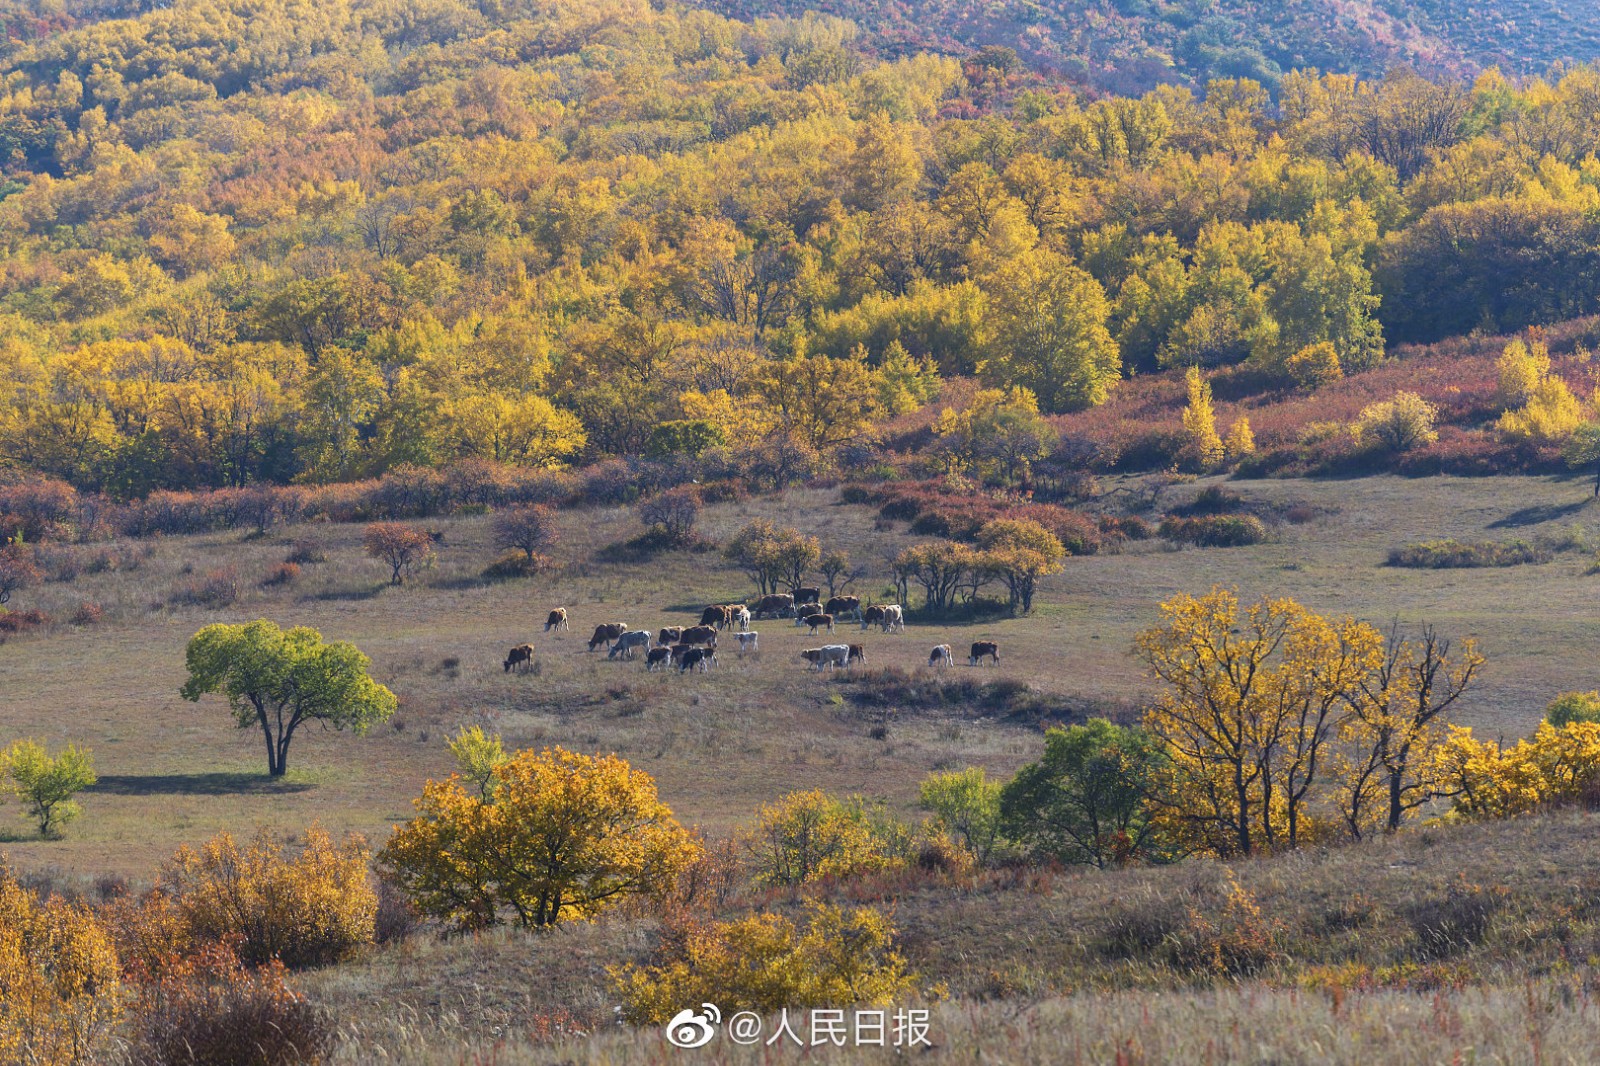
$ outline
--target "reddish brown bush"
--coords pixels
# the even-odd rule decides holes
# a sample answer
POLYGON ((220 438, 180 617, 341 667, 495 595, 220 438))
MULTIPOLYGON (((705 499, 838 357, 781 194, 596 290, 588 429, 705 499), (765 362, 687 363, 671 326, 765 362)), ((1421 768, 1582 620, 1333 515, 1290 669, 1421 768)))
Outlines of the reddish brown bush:
POLYGON ((299 577, 301 573, 301 568, 298 564, 291 562, 283 562, 271 569, 261 582, 262 587, 269 588, 286 586, 294 583, 299 577))
POLYGON ((199 578, 176 586, 169 595, 168 602, 173 605, 201 606, 211 609, 221 609, 237 603, 243 595, 236 568, 230 566, 209 571, 199 578))
POLYGON ((104 611, 100 604, 86 601, 79 605, 71 617, 71 624, 78 626, 87 626, 99 624, 104 619, 104 611))

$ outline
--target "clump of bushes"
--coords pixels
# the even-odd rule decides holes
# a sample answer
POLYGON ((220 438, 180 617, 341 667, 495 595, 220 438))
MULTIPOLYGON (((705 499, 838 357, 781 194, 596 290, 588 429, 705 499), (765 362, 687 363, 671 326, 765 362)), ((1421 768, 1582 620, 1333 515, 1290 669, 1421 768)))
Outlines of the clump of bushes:
POLYGON ((1453 539, 1442 539, 1415 543, 1391 550, 1386 564, 1393 567, 1436 569, 1502 567, 1548 562, 1552 557, 1551 550, 1520 539, 1504 542, 1464 542, 1453 539))
POLYGON ((301 573, 300 565, 290 562, 283 562, 272 568, 262 580, 260 585, 264 588, 273 588, 291 585, 298 579, 301 573))
POLYGON ((1176 542, 1187 543, 1202 547, 1234 547, 1258 544, 1268 539, 1268 530, 1261 520, 1252 515, 1230 514, 1216 514, 1191 517, 1171 516, 1164 520, 1159 528, 1161 536, 1176 542))
POLYGON ((216 610, 236 604, 242 597, 242 590, 236 568, 229 566, 208 571, 197 579, 180 584, 173 589, 168 598, 169 605, 177 606, 198 606, 216 610))

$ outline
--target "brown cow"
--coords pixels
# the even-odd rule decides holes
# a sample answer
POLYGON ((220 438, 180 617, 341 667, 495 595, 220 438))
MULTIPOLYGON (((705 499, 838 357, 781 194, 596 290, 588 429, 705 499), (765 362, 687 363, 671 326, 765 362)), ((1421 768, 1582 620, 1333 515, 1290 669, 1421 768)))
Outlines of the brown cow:
POLYGON ((730 613, 727 607, 722 605, 711 605, 704 608, 699 624, 703 626, 712 626, 718 629, 726 628, 730 621, 730 613))
POLYGON ((715 646, 717 630, 711 625, 699 625, 685 630, 681 636, 681 643, 692 645, 706 645, 715 646))
POLYGON ((686 654, 693 649, 693 645, 679 643, 672 646, 668 649, 670 653, 670 661, 674 664, 679 663, 686 654))
POLYGON ((543 629, 548 633, 553 629, 560 630, 569 630, 568 614, 565 608, 557 608, 550 611, 543 629))
POLYGON ((991 641, 981 641, 972 643, 969 656, 969 666, 976 666, 985 656, 991 660, 991 665, 998 665, 998 644, 991 641))
POLYGON ((511 648, 503 664, 504 672, 510 672, 514 667, 523 666, 531 668, 534 647, 530 644, 522 644, 511 648))
POLYGON ((847 665, 859 662, 864 664, 868 661, 862 644, 850 644, 847 660, 847 665))
POLYGON ((792 590, 795 603, 806 603, 820 600, 820 595, 821 591, 819 587, 799 587, 792 590))
POLYGON ((823 607, 823 612, 839 617, 850 615, 860 618, 861 605, 859 596, 832 596, 823 607))
POLYGON ((764 617, 783 617, 792 611, 795 601, 793 597, 787 594, 770 594, 762 597, 753 611, 754 617, 758 619, 764 617))
POLYGON ((685 627, 675 626, 660 629, 657 639, 658 645, 667 646, 680 642, 685 627))
POLYGON ((602 645, 608 646, 628 630, 627 623, 603 623, 596 626, 593 634, 588 644, 588 650, 592 652, 602 645))
POLYGON ((872 624, 882 624, 887 611, 887 605, 869 605, 860 616, 861 628, 864 632, 872 624))
POLYGON ((809 627, 808 632, 814 635, 821 627, 832 633, 834 626, 833 616, 824 613, 808 615, 803 620, 804 624, 809 627))

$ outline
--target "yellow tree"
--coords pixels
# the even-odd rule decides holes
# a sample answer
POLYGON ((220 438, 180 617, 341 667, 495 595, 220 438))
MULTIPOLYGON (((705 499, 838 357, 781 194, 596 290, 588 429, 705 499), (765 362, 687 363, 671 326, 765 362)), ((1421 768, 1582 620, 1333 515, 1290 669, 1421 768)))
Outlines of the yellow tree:
POLYGON ((523 927, 548 927, 568 918, 588 919, 631 896, 657 897, 669 890, 682 870, 701 856, 701 846, 658 797, 654 780, 615 755, 591 757, 556 748, 522 751, 493 767, 493 784, 487 789, 454 775, 444 782, 429 781, 415 804, 418 816, 396 831, 378 858, 422 912, 472 929, 497 924, 507 912, 523 927))
POLYGON ((1342 748, 1338 769, 1341 786, 1340 810, 1350 834, 1358 840, 1375 826, 1392 834, 1409 814, 1433 799, 1439 790, 1437 753, 1446 739, 1447 714, 1472 684, 1486 660, 1469 639, 1456 649, 1429 626, 1414 641, 1402 638, 1397 628, 1389 632, 1378 668, 1359 678, 1348 699, 1349 712, 1340 725, 1342 748))
POLYGON ((1298 843, 1303 819, 1326 767, 1342 698, 1360 675, 1374 666, 1382 637, 1369 626, 1352 621, 1328 622, 1289 599, 1266 599, 1242 611, 1236 594, 1219 588, 1202 597, 1180 596, 1162 605, 1162 623, 1138 635, 1136 649, 1167 689, 1146 715, 1145 727, 1162 745, 1169 759, 1157 801, 1159 814, 1179 846, 1238 856, 1298 843))
POLYGON ((1186 375, 1188 403, 1182 415, 1182 422, 1187 440, 1187 448, 1193 460, 1203 469, 1215 467, 1225 456, 1224 444, 1217 430, 1211 387, 1204 379, 1198 366, 1191 366, 1186 375))

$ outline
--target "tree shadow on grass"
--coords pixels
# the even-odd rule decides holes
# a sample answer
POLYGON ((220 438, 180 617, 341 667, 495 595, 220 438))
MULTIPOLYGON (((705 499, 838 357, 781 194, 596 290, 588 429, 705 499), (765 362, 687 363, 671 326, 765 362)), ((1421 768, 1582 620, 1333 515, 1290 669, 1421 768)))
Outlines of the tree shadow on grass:
POLYGON ((1592 503, 1592 499, 1585 499, 1565 504, 1543 504, 1525 507, 1489 524, 1488 529, 1522 528, 1545 523, 1574 515, 1586 509, 1592 503))
POLYGON ((375 585, 368 587, 333 589, 311 594, 304 599, 323 601, 363 601, 373 599, 379 595, 387 588, 392 587, 386 582, 381 582, 375 585))
POLYGON ((260 773, 236 772, 212 772, 208 773, 186 774, 101 775, 95 784, 84 791, 137 796, 170 795, 281 795, 305 792, 313 787, 311 783, 270 777, 260 773))

